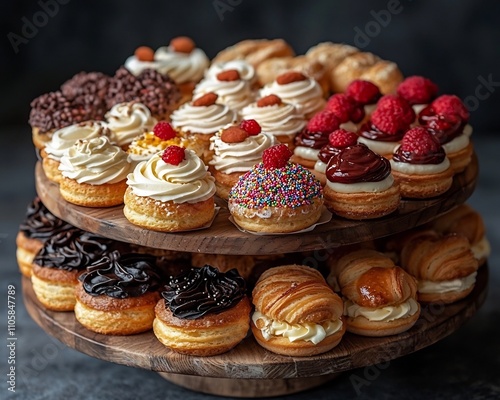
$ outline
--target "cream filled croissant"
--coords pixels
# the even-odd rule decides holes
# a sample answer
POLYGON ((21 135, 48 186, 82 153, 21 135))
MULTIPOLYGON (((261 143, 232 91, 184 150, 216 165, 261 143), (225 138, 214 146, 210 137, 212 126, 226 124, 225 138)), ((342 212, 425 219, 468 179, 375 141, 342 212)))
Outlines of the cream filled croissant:
POLYGON ((407 241, 401 252, 401 264, 404 269, 418 280, 418 300, 424 302, 438 302, 451 303, 466 297, 473 289, 475 283, 478 266, 478 262, 471 250, 469 240, 464 235, 456 234, 439 235, 436 231, 433 236, 430 231, 426 235, 422 235, 414 240, 407 241))
POLYGON ((383 336, 401 333, 411 328, 420 315, 420 306, 416 300, 417 284, 416 280, 401 268, 395 265, 391 259, 383 254, 371 249, 358 249, 344 255, 336 263, 337 278, 342 294, 345 298, 344 307, 344 313, 346 317, 347 331, 364 336, 383 336))
POLYGON ((342 316, 343 305, 340 297, 332 291, 319 271, 306 266, 298 265, 284 265, 269 269, 263 273, 257 282, 252 293, 255 310, 253 314, 251 328, 255 338, 262 347, 277 354, 297 356, 308 356, 323 353, 332 349, 339 343, 346 329, 342 316))

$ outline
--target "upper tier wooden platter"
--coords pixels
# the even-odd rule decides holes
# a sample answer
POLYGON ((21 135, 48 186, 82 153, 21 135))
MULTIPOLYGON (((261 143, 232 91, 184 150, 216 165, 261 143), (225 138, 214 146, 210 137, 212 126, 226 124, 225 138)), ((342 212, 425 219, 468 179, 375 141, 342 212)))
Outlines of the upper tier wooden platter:
POLYGON ((49 334, 72 348, 91 356, 112 362, 161 372, 209 377, 240 379, 264 379, 309 378, 333 374, 352 369, 389 361, 426 347, 440 340, 454 332, 475 314, 486 299, 488 278, 488 266, 484 265, 479 269, 475 288, 468 297, 454 304, 445 305, 437 303, 422 307, 421 317, 409 331, 396 335, 377 338, 372 338, 346 333, 337 347, 324 354, 308 357, 289 357, 274 354, 260 347, 251 334, 232 350, 227 353, 210 357, 197 357, 178 354, 162 345, 151 331, 142 334, 127 336, 108 336, 91 332, 78 323, 73 312, 57 312, 46 310, 35 297, 30 280, 23 277, 23 292, 26 308, 33 319, 49 334))
POLYGON ((478 173, 477 158, 474 154, 472 162, 465 171, 455 176, 453 185, 447 193, 435 198, 423 200, 403 200, 398 210, 389 216, 373 220, 359 221, 347 220, 334 215, 329 223, 317 226, 313 231, 294 234, 261 236, 240 232, 228 219, 229 213, 223 204, 210 228, 188 232, 174 233, 166 233, 143 229, 130 223, 123 215, 123 206, 107 208, 92 208, 77 206, 66 202, 59 194, 58 186, 46 178, 41 163, 37 163, 35 170, 36 190, 42 201, 53 214, 79 228, 116 240, 156 248, 171 250, 215 254, 247 254, 251 255, 289 253, 330 248, 342 245, 366 241, 400 232, 427 222, 456 205, 465 202, 474 190, 478 173))

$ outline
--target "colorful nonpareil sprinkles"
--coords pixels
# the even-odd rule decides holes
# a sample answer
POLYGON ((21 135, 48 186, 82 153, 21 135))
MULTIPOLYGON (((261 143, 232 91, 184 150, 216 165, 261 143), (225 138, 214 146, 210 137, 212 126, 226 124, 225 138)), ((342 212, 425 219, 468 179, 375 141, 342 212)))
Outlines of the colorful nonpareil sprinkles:
POLYGON ((300 165, 289 161, 286 166, 282 168, 265 168, 262 162, 258 164, 240 178, 236 185, 232 188, 229 194, 229 201, 242 207, 252 209, 257 209, 265 207, 281 207, 296 208, 305 205, 312 204, 314 200, 323 197, 322 186, 312 173, 300 165))

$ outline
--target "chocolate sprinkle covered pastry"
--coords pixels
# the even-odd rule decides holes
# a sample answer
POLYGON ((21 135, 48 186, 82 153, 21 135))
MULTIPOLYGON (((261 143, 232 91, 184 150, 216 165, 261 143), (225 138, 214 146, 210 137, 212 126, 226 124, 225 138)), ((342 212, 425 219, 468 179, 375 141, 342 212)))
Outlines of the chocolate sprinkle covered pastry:
POLYGON ((139 75, 135 76, 123 66, 117 70, 115 74, 111 79, 107 95, 107 106, 110 110, 114 104, 128 102, 136 100, 146 105, 154 116, 159 119, 165 119, 177 105, 181 97, 179 89, 175 83, 169 76, 161 74, 153 69, 145 69, 139 75))
POLYGON ((130 297, 137 297, 149 292, 158 290, 160 286, 160 278, 154 269, 155 267, 155 256, 136 253, 120 254, 120 251, 114 250, 101 258, 93 262, 79 278, 83 285, 84 290, 89 294, 93 296, 104 295, 119 299, 130 297))
POLYGON ((161 293, 167 305, 176 317, 184 319, 198 319, 209 313, 219 313, 232 307, 240 301, 246 294, 246 285, 245 281, 239 274, 236 269, 232 269, 224 273, 220 272, 210 265, 206 265, 201 268, 193 268, 175 277, 172 277, 166 286, 166 290, 161 293))

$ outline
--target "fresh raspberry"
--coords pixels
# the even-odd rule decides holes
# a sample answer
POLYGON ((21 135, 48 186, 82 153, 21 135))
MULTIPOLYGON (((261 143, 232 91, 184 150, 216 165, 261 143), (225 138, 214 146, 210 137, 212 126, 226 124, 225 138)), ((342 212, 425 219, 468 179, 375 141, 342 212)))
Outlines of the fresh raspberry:
POLYGON ((171 146, 166 147, 162 154, 162 160, 166 163, 177 166, 178 165, 185 159, 185 149, 181 147, 175 145, 171 145, 171 146))
POLYGON ((401 151, 413 153, 422 156, 428 154, 433 154, 441 152, 441 146, 439 143, 426 128, 422 127, 415 127, 408 130, 404 135, 401 141, 400 150, 401 151))
POLYGON ((373 112, 371 118, 371 122, 381 131, 390 135, 399 135, 403 133, 403 131, 409 128, 410 124, 405 122, 395 113, 390 109, 378 108, 373 112))
POLYGON ((254 119, 251 119, 247 120, 242 120, 240 124, 240 128, 241 128, 247 132, 250 136, 257 135, 261 132, 261 127, 258 122, 254 119))
POLYGON ((351 120, 355 123, 359 122, 363 119, 365 115, 364 108, 356 103, 353 99, 347 96, 346 94, 339 93, 332 95, 328 100, 325 109, 334 113, 342 124, 351 120))
POLYGON ((264 151, 262 156, 264 167, 270 169, 277 168, 281 168, 285 166, 292 155, 292 153, 288 146, 284 144, 279 144, 271 147, 265 150, 264 151))
POLYGON ((318 112, 309 120, 307 124, 306 129, 311 132, 319 132, 327 134, 339 128, 340 122, 336 114, 330 111, 325 109, 325 110, 318 112))
POLYGON ((353 145, 357 143, 358 136, 354 132, 348 131, 344 129, 338 129, 329 134, 329 142, 333 147, 340 148, 344 148, 353 145))
POLYGON ((470 113, 469 112, 460 98, 455 95, 441 95, 432 102, 431 105, 436 114, 457 114, 464 122, 468 122, 470 117, 470 113))
POLYGON ((416 117, 415 113, 412 107, 407 100, 397 95, 384 95, 378 100, 376 109, 388 110, 397 118, 402 120, 405 124, 409 124, 413 123, 416 117))
POLYGON ((429 79, 422 76, 415 75, 408 77, 398 85, 397 90, 398 95, 406 100, 411 104, 426 104, 433 100, 436 96, 438 91, 438 86, 429 79))
POLYGON ((171 125, 171 124, 165 121, 160 121, 153 127, 153 131, 154 135, 163 140, 168 140, 173 138, 176 137, 176 132, 171 125))
POLYGON ((381 93, 379 87, 370 81, 358 79, 351 82, 346 89, 345 92, 346 95, 354 100, 361 105, 374 104, 381 97, 381 93))

